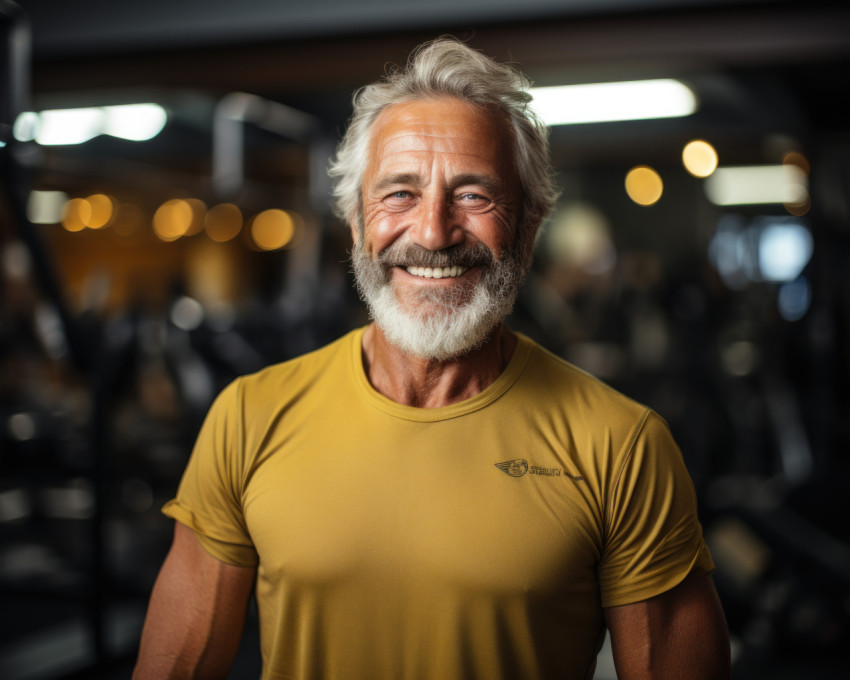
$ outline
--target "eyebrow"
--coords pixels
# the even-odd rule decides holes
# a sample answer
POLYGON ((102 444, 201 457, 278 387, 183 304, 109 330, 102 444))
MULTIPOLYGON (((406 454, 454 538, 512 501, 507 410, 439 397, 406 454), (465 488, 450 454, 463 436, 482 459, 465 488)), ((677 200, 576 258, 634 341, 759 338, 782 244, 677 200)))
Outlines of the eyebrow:
POLYGON ((502 194, 503 184, 499 179, 491 176, 471 173, 454 176, 450 182, 450 189, 456 189, 461 186, 476 185, 483 187, 485 191, 493 195, 502 194))
POLYGON ((402 173, 400 174, 391 175, 381 179, 374 185, 373 189, 376 191, 382 191, 398 185, 409 185, 420 186, 422 182, 420 175, 409 173, 402 173))
MULTIPOLYGON (((454 190, 461 186, 476 185, 483 187, 486 191, 492 194, 499 194, 502 189, 502 182, 491 176, 472 173, 465 173, 450 178, 449 189, 454 190)), ((418 187, 422 185, 422 179, 420 175, 412 173, 400 173, 381 178, 373 187, 373 191, 382 191, 400 185, 412 185, 418 187)))

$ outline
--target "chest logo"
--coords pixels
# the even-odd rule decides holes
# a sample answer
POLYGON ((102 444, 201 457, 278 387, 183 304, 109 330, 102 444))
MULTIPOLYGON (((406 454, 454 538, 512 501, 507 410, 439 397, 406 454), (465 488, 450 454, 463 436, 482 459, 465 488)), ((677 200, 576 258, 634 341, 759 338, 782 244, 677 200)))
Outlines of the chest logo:
POLYGON ((516 459, 495 464, 495 466, 508 475, 515 478, 523 477, 527 473, 534 475, 549 477, 561 477, 562 475, 569 476, 575 481, 583 481, 583 476, 566 475, 562 468, 556 467, 546 468, 534 465, 529 465, 525 459, 516 459))
POLYGON ((523 459, 517 459, 509 461, 494 464, 495 466, 507 474, 512 477, 521 477, 527 473, 529 467, 527 461, 523 459))

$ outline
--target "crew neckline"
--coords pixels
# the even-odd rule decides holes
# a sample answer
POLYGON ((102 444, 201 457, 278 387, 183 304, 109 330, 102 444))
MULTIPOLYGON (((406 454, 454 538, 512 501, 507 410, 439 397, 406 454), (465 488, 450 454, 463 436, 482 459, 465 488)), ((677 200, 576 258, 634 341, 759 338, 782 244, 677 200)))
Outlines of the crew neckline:
POLYGON ((377 409, 395 417, 416 422, 435 422, 460 417, 484 408, 502 396, 516 381, 524 369, 533 346, 530 340, 517 332, 517 343, 513 353, 506 367, 493 383, 479 393, 466 400, 438 408, 423 408, 405 405, 396 402, 377 391, 368 380, 362 358, 362 339, 366 326, 351 332, 349 352, 352 371, 359 390, 367 403, 377 409))

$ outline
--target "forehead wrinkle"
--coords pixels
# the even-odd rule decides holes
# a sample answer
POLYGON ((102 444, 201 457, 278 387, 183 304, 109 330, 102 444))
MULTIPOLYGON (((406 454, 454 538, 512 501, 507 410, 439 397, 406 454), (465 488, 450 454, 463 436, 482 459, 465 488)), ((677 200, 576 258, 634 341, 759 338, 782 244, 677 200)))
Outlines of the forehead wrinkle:
MULTIPOLYGON (((469 134, 470 125, 455 124, 450 126, 460 132, 456 134, 450 132, 446 134, 430 133, 423 130, 408 130, 384 131, 383 137, 379 134, 373 135, 373 143, 377 152, 384 153, 426 152, 433 153, 447 153, 468 156, 482 156, 474 151, 467 151, 461 150, 463 145, 478 147, 479 141, 469 134), (444 143, 443 145, 433 145, 426 142, 437 140, 444 143), (415 140, 421 140, 423 144, 416 144, 415 140)), ((498 146, 502 148, 502 141, 498 135, 493 135, 498 141, 498 146)))
POLYGON ((413 137, 420 137, 430 139, 442 139, 453 140, 458 139, 468 141, 465 132, 469 130, 471 126, 456 124, 446 124, 441 127, 450 127, 453 129, 447 133, 442 133, 430 132, 423 130, 406 130, 387 134, 388 141, 413 137), (460 130, 461 134, 454 134, 453 130, 460 130))
POLYGON ((471 131, 474 137, 478 132, 499 139, 510 135, 504 124, 503 116, 493 115, 497 113, 451 97, 441 97, 434 99, 416 99, 391 105, 381 112, 374 124, 372 131, 372 139, 384 134, 387 141, 396 137, 417 136, 452 139, 456 138, 465 139, 477 143, 466 135, 471 131), (443 115, 446 103, 450 108, 449 115, 443 115), (460 131, 460 135, 455 135, 455 130, 460 131), (435 110, 440 112, 435 117, 435 110))
MULTIPOLYGON (((417 135, 415 135, 423 141, 422 145, 403 144, 397 142, 400 140, 390 140, 382 144, 375 149, 374 157, 385 162, 392 162, 393 157, 408 155, 420 161, 424 156, 470 158, 486 162, 493 162, 497 159, 491 157, 489 153, 483 153, 476 148, 462 148, 462 145, 448 144, 444 147, 429 145, 426 140, 417 135)), ((463 146, 474 147, 471 140, 467 145, 465 142, 463 146)))
MULTIPOLYGON (((371 156, 371 161, 376 166, 375 170, 383 185, 385 177, 402 177, 413 180, 421 176, 419 168, 432 169, 434 163, 447 162, 446 168, 456 167, 456 176, 478 177, 490 182, 500 180, 490 172, 489 167, 496 168, 500 163, 500 159, 491 157, 474 149, 464 150, 452 148, 440 149, 425 145, 421 148, 413 148, 385 143, 379 146, 371 156), (463 168, 467 159, 473 162, 463 168)), ((430 171, 424 174, 430 176, 430 171)))

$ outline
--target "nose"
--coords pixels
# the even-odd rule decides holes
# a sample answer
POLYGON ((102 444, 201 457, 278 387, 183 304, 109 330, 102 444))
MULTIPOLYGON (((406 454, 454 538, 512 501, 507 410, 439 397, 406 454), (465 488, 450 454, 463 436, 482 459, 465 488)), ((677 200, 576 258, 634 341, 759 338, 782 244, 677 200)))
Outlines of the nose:
POLYGON ((451 208, 450 202, 444 194, 436 193, 423 195, 415 215, 409 233, 411 241, 430 250, 437 251, 462 242, 464 238, 464 231, 462 226, 451 208))

